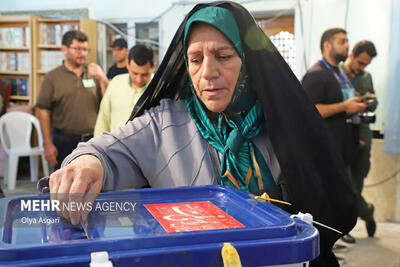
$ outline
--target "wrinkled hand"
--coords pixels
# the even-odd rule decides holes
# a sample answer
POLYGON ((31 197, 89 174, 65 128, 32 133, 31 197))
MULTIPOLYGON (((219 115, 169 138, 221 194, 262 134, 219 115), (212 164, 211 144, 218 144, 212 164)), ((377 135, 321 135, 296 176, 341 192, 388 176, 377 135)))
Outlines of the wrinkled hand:
POLYGON ((54 165, 57 165, 58 163, 57 158, 58 154, 58 150, 57 149, 53 143, 46 143, 44 146, 45 159, 50 163, 54 165))
POLYGON ((348 113, 356 113, 365 109, 369 106, 361 101, 360 97, 352 97, 354 98, 350 98, 344 102, 345 104, 345 111, 348 113))
POLYGON ((62 217, 68 220, 74 225, 78 224, 82 218, 85 221, 90 210, 86 209, 76 208, 77 207, 88 207, 88 203, 93 203, 102 188, 103 178, 103 168, 100 161, 97 157, 90 155, 82 155, 73 160, 71 163, 51 174, 49 182, 50 188, 50 196, 52 200, 58 200, 60 204, 60 211, 59 212, 62 217), (63 208, 68 205, 74 208, 65 209, 63 208))

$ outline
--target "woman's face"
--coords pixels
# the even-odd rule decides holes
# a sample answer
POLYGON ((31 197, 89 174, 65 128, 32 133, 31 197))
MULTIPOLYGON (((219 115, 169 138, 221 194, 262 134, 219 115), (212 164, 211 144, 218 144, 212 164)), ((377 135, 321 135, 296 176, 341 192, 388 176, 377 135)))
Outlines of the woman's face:
POLYGON ((221 33, 216 29, 204 23, 200 23, 193 26, 189 34, 187 55, 188 61, 188 70, 198 97, 211 112, 221 112, 225 110, 231 101, 239 75, 241 67, 241 59, 230 41, 221 33))

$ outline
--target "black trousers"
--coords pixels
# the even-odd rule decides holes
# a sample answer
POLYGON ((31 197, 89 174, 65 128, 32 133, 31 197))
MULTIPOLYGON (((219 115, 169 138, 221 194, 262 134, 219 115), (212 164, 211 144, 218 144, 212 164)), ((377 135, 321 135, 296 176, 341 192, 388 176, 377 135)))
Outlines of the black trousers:
POLYGON ((89 140, 94 135, 90 134, 76 135, 63 132, 59 130, 54 130, 53 133, 53 143, 56 147, 58 151, 57 161, 58 163, 54 168, 54 170, 60 169, 62 161, 77 147, 77 146, 79 142, 85 142, 89 140))
POLYGON ((362 192, 364 184, 364 180, 367 176, 370 168, 370 153, 371 147, 367 145, 362 146, 360 145, 356 153, 355 159, 353 161, 350 166, 350 170, 351 174, 352 184, 357 195, 358 205, 358 216, 363 220, 367 221, 373 218, 373 212, 370 204, 366 201, 362 195, 362 192))

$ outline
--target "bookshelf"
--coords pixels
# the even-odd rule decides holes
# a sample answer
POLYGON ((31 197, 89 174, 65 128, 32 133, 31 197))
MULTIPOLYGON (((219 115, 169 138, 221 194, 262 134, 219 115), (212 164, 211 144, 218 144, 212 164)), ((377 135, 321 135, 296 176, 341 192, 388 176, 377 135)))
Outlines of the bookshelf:
POLYGON ((10 102, 15 104, 24 105, 32 107, 36 102, 42 80, 45 74, 50 70, 60 65, 65 57, 61 51, 61 42, 63 33, 71 29, 79 30, 87 34, 89 39, 89 47, 90 51, 87 57, 87 62, 92 62, 97 63, 97 44, 98 40, 97 33, 97 25, 96 21, 86 18, 76 19, 55 19, 45 18, 38 16, 0 16, 0 78, 11 84, 12 90, 10 98, 10 102))
MULTIPOLYGON (((34 112, 34 107, 40 88, 41 83, 44 76, 49 70, 60 65, 64 57, 61 51, 61 42, 63 31, 70 30, 72 26, 88 35, 90 52, 87 58, 87 62, 93 62, 97 63, 97 22, 86 18, 76 19, 50 19, 37 16, 0 16, 0 78, 11 84, 12 90, 10 97, 10 103, 7 107, 7 111, 23 111, 37 115, 38 111, 34 112), (52 57, 56 54, 56 58, 52 57)), ((32 146, 37 145, 36 134, 32 134, 32 146)))
POLYGON ((32 42, 33 44, 32 34, 36 16, 0 16, 0 79, 10 83, 12 88, 10 98, 11 102, 22 105, 30 105, 33 103, 32 92, 34 87, 33 84, 33 71, 32 67, 33 55, 32 42))

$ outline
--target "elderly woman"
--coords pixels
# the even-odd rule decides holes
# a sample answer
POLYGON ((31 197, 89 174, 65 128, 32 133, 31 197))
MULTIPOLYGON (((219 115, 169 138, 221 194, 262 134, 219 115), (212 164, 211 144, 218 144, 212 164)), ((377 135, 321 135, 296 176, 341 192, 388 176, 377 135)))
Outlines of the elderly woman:
MULTIPOLYGON (((52 196, 63 201, 68 201, 68 193, 86 193, 85 200, 90 200, 102 190, 117 190, 126 188, 188 186, 215 184, 228 185, 255 193, 267 192, 272 196, 293 203, 290 212, 311 212, 316 220, 346 232, 352 228, 356 219, 354 196, 348 184, 343 165, 336 151, 320 116, 306 96, 294 74, 248 12, 238 4, 227 2, 197 5, 187 16, 178 30, 153 80, 132 113, 132 120, 114 132, 81 144, 63 163, 63 168, 50 176, 50 188, 52 196)), ((313 264, 320 266, 338 264, 330 250, 339 235, 321 228, 321 255, 313 264)), ((79 220, 79 213, 62 214, 76 224, 79 220)))

